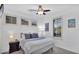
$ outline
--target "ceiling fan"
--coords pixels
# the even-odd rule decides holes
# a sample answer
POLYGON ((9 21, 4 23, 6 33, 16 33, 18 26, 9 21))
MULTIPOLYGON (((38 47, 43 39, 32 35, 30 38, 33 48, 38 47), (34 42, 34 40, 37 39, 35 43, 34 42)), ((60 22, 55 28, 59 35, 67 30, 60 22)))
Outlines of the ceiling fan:
POLYGON ((1 17, 4 11, 4 5, 2 3, 0 6, 0 15, 1 17))
POLYGON ((43 9, 42 5, 39 5, 37 10, 31 9, 28 10, 31 11, 36 11, 36 14, 42 15, 46 15, 46 12, 52 11, 48 9, 43 9))

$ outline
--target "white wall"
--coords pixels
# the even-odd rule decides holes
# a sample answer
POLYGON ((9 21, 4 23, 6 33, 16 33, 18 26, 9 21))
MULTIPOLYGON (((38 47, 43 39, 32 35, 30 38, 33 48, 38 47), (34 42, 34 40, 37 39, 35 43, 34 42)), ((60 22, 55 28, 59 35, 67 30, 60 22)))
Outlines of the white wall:
POLYGON ((63 23, 62 28, 62 35, 61 39, 57 39, 53 38, 56 40, 56 46, 69 50, 74 52, 79 53, 79 6, 71 6, 73 7, 67 10, 65 10, 53 16, 54 17, 56 17, 61 16, 62 18, 63 23), (75 18, 76 20, 76 27, 74 28, 68 28, 68 19, 72 19, 70 18, 75 18))
POLYGON ((3 17, 0 17, 0 54, 1 52, 1 36, 2 38, 1 33, 2 33, 1 30, 1 18, 3 17))
POLYGON ((44 17, 40 18, 39 22, 38 20, 38 25, 39 26, 42 27, 42 30, 40 30, 40 28, 38 27, 39 28, 39 32, 41 31, 41 34, 39 35, 47 37, 53 37, 53 30, 52 32, 53 28, 53 24, 51 23, 53 23, 51 19, 51 17, 47 16, 49 17, 46 16, 42 16, 44 17), (49 23, 49 31, 45 31, 45 23, 49 23))
POLYGON ((0 49, 1 48, 0 52, 1 50, 1 53, 10 51, 9 50, 9 36, 11 32, 14 36, 14 39, 16 39, 20 40, 20 33, 38 33, 38 27, 36 26, 31 26, 31 20, 26 16, 28 15, 22 15, 24 14, 14 12, 10 10, 6 10, 5 8, 4 14, 1 20, 0 19, 1 22, 0 23, 3 23, 1 24, 2 28, 0 27, 1 28, 0 33, 1 36, 2 35, 0 38, 0 42, 2 42, 2 44, 0 44, 1 45, 0 49), (8 24, 4 23, 7 21, 5 19, 6 15, 11 16, 17 17, 17 24, 8 24), (21 25, 21 18, 23 18, 29 21, 29 25, 28 26, 26 25, 21 25), (2 34, 1 35, 1 30, 2 30, 2 34), (2 37, 2 38, 1 39, 1 37, 2 37))

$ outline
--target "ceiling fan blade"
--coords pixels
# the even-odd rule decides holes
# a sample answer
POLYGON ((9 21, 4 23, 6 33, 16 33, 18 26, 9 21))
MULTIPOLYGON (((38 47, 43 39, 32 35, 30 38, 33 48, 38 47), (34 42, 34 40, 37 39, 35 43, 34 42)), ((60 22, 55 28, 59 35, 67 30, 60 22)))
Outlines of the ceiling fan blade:
POLYGON ((44 10, 44 12, 48 12, 52 10, 50 10, 44 10))
POLYGON ((31 11, 35 11, 37 10, 31 9, 28 10, 31 11))

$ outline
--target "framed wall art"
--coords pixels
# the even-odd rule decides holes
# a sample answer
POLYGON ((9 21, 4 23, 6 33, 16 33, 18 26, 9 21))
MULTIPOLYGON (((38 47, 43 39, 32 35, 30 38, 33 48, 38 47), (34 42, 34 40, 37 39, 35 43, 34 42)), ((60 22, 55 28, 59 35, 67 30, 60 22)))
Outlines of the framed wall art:
POLYGON ((49 31, 49 23, 46 23, 45 26, 45 31, 49 31))
POLYGON ((37 22, 32 22, 32 26, 37 26, 37 22))
POLYGON ((76 26, 76 19, 68 19, 68 28, 75 28, 76 26))

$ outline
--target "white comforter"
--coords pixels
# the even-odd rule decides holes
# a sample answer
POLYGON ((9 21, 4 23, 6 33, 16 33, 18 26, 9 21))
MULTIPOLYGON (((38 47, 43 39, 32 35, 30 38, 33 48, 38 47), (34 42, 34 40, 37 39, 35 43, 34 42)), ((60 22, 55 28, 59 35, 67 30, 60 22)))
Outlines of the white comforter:
POLYGON ((48 38, 44 38, 46 39, 34 40, 35 41, 31 40, 33 41, 29 40, 30 41, 26 40, 22 40, 20 43, 21 48, 23 49, 25 53, 31 53, 37 50, 43 49, 44 48, 48 46, 51 46, 51 44, 53 48, 53 43, 54 45, 53 40, 54 39, 48 38))

